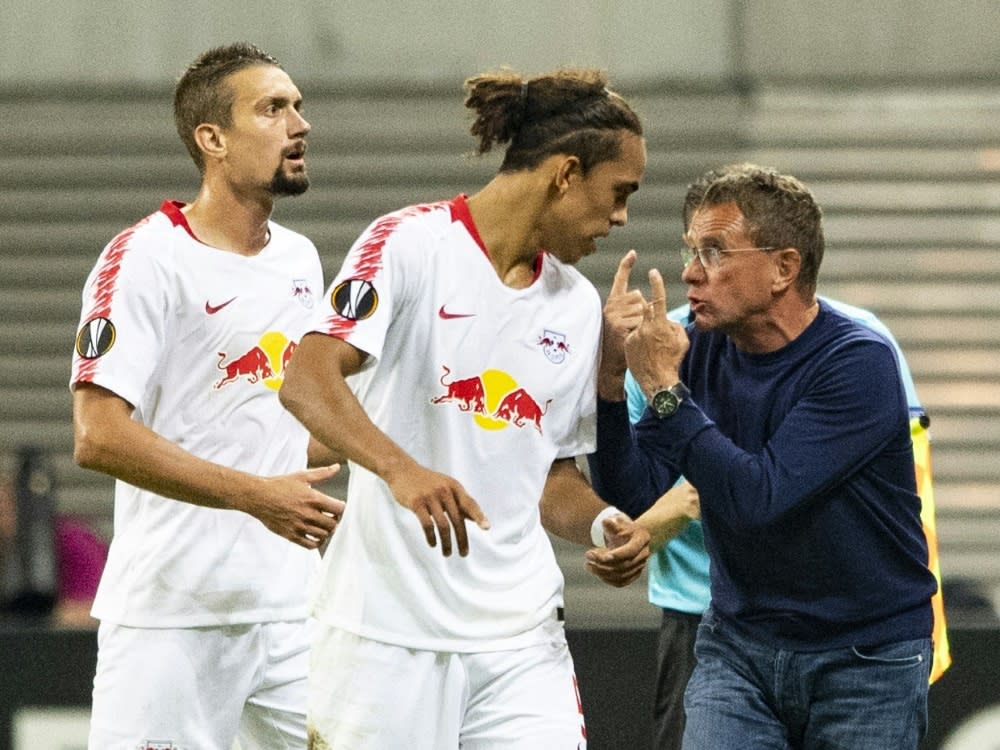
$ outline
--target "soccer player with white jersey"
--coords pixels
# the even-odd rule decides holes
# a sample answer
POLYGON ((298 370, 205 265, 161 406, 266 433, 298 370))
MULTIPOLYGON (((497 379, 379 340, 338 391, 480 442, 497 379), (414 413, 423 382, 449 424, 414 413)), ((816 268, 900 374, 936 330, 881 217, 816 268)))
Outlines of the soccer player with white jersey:
POLYGON ((602 322, 600 296, 572 264, 595 250, 595 240, 627 222, 626 200, 639 187, 647 161, 640 120, 597 70, 563 70, 526 80, 514 72, 478 76, 466 82, 480 152, 509 143, 499 173, 478 193, 403 209, 375 220, 353 246, 318 313, 313 332, 304 336, 281 392, 282 401, 320 441, 352 461, 347 513, 327 552, 314 613, 319 621, 310 674, 309 727, 316 748, 458 750, 584 748, 587 737, 561 618, 563 581, 545 530, 589 546, 588 563, 607 582, 622 586, 640 575, 648 555, 648 533, 597 498, 574 461, 595 448, 596 369, 602 322))
POLYGON ((114 538, 92 612, 101 621, 89 748, 104 750, 167 747, 179 750, 229 750, 237 736, 243 749, 306 747, 305 703, 310 629, 306 592, 319 562, 318 547, 335 529, 344 504, 311 488, 336 473, 335 465, 307 470, 307 450, 313 459, 330 457, 282 407, 277 396, 291 354, 310 323, 324 281, 316 249, 308 239, 269 220, 275 196, 302 194, 309 185, 303 157, 309 125, 300 113, 301 94, 275 59, 252 45, 240 43, 207 51, 185 71, 174 94, 177 129, 203 175, 198 197, 188 205, 170 201, 107 244, 86 284, 72 373, 76 459, 80 465, 115 476, 114 538))

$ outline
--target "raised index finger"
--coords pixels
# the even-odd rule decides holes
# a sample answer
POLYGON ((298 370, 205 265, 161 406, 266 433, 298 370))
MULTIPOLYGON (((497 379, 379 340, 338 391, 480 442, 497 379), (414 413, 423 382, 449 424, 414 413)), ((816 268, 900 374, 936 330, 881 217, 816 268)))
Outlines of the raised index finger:
POLYGON ((637 255, 635 250, 629 250, 620 261, 611 285, 610 292, 610 296, 624 295, 628 290, 630 275, 632 269, 635 263, 637 255))
POLYGON ((659 319, 666 316, 667 307, 666 288, 662 277, 659 271, 654 268, 649 271, 649 279, 652 299, 650 303, 654 319, 659 319))

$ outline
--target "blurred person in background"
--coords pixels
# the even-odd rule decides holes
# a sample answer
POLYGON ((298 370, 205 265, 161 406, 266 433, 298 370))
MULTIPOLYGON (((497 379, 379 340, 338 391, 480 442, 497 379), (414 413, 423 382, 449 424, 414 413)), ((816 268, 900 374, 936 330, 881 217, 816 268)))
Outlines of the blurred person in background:
POLYGON ((0 468, 0 608, 5 615, 29 619, 41 617, 56 627, 93 628, 97 623, 90 615, 90 609, 107 556, 107 543, 84 518, 57 512, 54 494, 54 474, 42 451, 28 445, 18 450, 16 469, 0 468))

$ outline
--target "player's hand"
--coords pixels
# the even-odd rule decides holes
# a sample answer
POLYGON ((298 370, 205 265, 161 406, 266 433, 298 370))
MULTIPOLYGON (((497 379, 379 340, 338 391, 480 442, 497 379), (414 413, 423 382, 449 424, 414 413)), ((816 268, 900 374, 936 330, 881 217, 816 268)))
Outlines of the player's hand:
MULTIPOLYGON (((636 289, 629 289, 630 274, 635 264, 637 256, 635 250, 630 250, 621 259, 603 309, 603 328, 600 378, 614 382, 624 377, 626 367, 625 346, 626 337, 642 323, 645 314, 646 302, 641 292, 636 289)), ((605 398, 614 398, 623 394, 601 393, 605 398)))
POLYGON ((648 531, 624 514, 617 514, 603 520, 604 531, 607 548, 591 548, 585 555, 587 569, 606 583, 618 587, 624 587, 640 576, 650 555, 650 535, 648 531))
POLYGON ((345 509, 345 503, 314 489, 312 485, 324 482, 334 476, 341 468, 338 464, 305 470, 285 475, 264 478, 260 484, 261 491, 248 499, 246 511, 260 520, 271 531, 307 549, 317 549, 333 534, 345 509))
POLYGON ((453 532, 460 556, 467 556, 469 552, 469 541, 465 521, 470 520, 486 531, 490 525, 488 519, 475 501, 458 481, 447 475, 416 465, 401 475, 399 479, 386 480, 397 502, 415 514, 422 528, 429 546, 436 547, 438 537, 441 542, 441 552, 446 557, 450 556, 453 548, 452 537, 453 532))
POLYGON ((689 340, 684 327, 666 317, 667 307, 666 288, 658 270, 652 269, 649 274, 652 299, 644 308, 641 323, 625 337, 624 348, 627 365, 647 396, 659 388, 674 384, 678 379, 678 369, 689 347, 689 340))

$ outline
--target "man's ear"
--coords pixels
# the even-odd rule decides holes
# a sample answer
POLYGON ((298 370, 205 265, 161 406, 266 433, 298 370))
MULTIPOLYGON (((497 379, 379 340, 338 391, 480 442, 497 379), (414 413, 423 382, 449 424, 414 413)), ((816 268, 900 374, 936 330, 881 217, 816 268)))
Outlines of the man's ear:
POLYGON ((225 136, 221 129, 218 125, 206 123, 202 123, 195 128, 194 136, 195 141, 206 158, 219 158, 225 155, 227 146, 225 136))
POLYGON ((801 253, 795 248, 784 248, 784 249, 772 252, 776 273, 773 284, 775 291, 783 291, 789 287, 794 286, 798 278, 801 267, 801 253))
POLYGON ((582 165, 579 157, 572 155, 563 155, 561 159, 556 163, 556 171, 554 177, 554 187, 560 196, 566 193, 572 185, 575 182, 583 177, 582 165))

